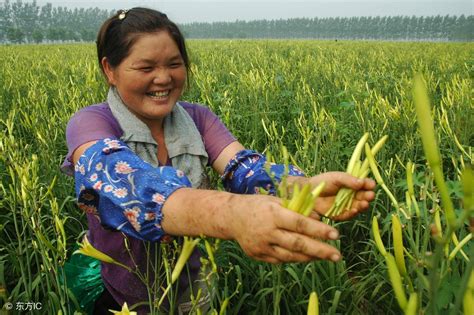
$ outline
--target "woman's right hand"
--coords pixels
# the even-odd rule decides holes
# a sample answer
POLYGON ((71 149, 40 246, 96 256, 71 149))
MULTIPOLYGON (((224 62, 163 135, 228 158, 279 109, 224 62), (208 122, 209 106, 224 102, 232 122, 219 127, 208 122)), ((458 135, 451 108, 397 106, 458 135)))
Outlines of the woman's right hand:
POLYGON ((325 242, 325 240, 336 240, 339 235, 336 229, 317 220, 301 215, 282 207, 280 199, 265 195, 234 195, 229 205, 232 214, 230 218, 231 232, 233 237, 249 257, 269 263, 296 262, 305 262, 320 259, 338 261, 341 257, 340 251, 325 242))

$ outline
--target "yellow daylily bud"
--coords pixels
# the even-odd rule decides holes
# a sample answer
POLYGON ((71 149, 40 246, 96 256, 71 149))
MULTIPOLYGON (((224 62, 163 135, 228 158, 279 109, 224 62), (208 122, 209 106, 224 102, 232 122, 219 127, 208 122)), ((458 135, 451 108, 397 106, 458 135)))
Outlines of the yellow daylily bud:
POLYGON ((398 210, 396 211, 401 211, 406 218, 409 219, 409 217, 405 211, 400 207, 398 202, 395 197, 385 184, 378 170, 377 165, 371 150, 367 143, 365 146, 365 150, 367 158, 369 162, 370 168, 377 182, 382 188, 388 196, 391 201, 396 209, 398 210))
POLYGON ((361 167, 362 167, 362 162, 359 160, 357 160, 354 164, 351 175, 357 177, 359 175, 361 167))
POLYGON ((219 315, 225 315, 226 313, 226 309, 229 303, 229 298, 225 298, 221 305, 219 312, 219 315))
POLYGON ((210 244, 206 239, 205 242, 205 247, 209 257, 209 261, 210 260, 213 272, 217 272, 217 266, 215 262, 214 256, 214 252, 210 244))
POLYGON ((360 160, 360 157, 362 152, 364 148, 364 146, 369 136, 369 132, 366 132, 360 139, 356 146, 350 159, 347 168, 346 172, 350 174, 352 174, 353 169, 355 164, 356 164, 356 161, 360 160))
MULTIPOLYGON (((375 145, 371 148, 370 148, 373 158, 378 153, 387 140, 388 139, 388 135, 384 135, 383 137, 379 139, 375 145)), ((369 162, 367 158, 365 158, 360 169, 359 173, 357 177, 361 178, 365 178, 368 176, 370 168, 369 167, 369 162)))
POLYGON ((395 258, 399 272, 404 276, 407 274, 406 265, 405 267, 404 250, 402 232, 402 227, 399 219, 396 214, 392 214, 392 234, 394 246, 394 250, 395 258))
POLYGON ((313 292, 311 292, 308 304, 307 315, 319 315, 319 303, 317 294, 314 290, 313 292))
POLYGON ((288 204, 288 206, 287 208, 293 211, 295 203, 296 203, 300 195, 300 187, 298 183, 296 183, 293 185, 293 189, 291 194, 291 198, 288 204))
MULTIPOLYGON (((466 260, 466 261, 470 261, 469 257, 466 254, 463 250, 462 247, 464 244, 460 245, 460 243, 455 233, 452 233, 452 237, 451 237, 453 242, 455 246, 455 250, 459 245, 459 252, 460 251, 462 255, 466 260)), ((465 239, 467 237, 466 235, 465 239)), ((463 240, 464 242, 464 239, 463 240)))
POLYGON ((387 255, 387 252, 382 241, 379 228, 378 221, 376 216, 373 216, 372 221, 372 230, 375 243, 377 248, 382 255, 385 256, 387 255))
POLYGON ((301 210, 303 211, 299 212, 305 216, 309 216, 311 213, 314 207, 314 203, 317 198, 321 193, 323 190, 325 186, 325 182, 323 180, 317 187, 313 189, 309 195, 306 207, 301 210))
MULTIPOLYGON (((470 233, 464 237, 457 245, 452 251, 449 255, 448 260, 452 260, 456 255, 468 241, 472 239, 473 234, 471 233, 470 233)), ((468 262, 469 260, 469 259, 466 255, 465 257, 468 262)))
POLYGON ((365 151, 368 162, 373 175, 374 175, 375 178, 377 183, 380 185, 384 185, 384 182, 379 172, 377 167, 376 162, 373 155, 369 145, 367 144, 365 144, 365 151))
POLYGON ((399 272, 396 264, 395 259, 392 254, 388 253, 385 257, 386 262, 388 270, 389 277, 395 294, 395 296, 401 309, 404 310, 407 306, 407 299, 403 288, 402 279, 399 272))
POLYGON ((290 202, 288 206, 288 209, 299 213, 302 206, 306 200, 307 197, 310 192, 311 186, 309 183, 306 183, 298 194, 296 194, 296 187, 300 187, 297 184, 295 187, 295 195, 290 202))
POLYGON ((417 313, 418 303, 418 296, 416 292, 414 292, 410 294, 410 295, 407 306, 405 310, 405 315, 415 315, 419 313, 417 313))
POLYGON ((417 75, 414 79, 414 99, 416 112, 421 136, 426 157, 431 167, 441 164, 441 159, 437 144, 431 113, 430 103, 425 84, 421 76, 417 75))

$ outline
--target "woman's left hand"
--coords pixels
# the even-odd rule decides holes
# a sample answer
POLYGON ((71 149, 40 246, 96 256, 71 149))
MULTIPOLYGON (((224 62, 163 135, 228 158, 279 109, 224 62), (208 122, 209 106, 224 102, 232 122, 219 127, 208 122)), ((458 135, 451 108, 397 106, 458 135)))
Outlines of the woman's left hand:
POLYGON ((370 201, 372 201, 375 197, 374 189, 376 185, 375 181, 371 179, 359 179, 345 172, 327 172, 309 178, 299 177, 289 177, 289 183, 302 185, 309 182, 314 188, 323 181, 326 183, 324 189, 315 202, 315 207, 311 217, 319 219, 319 215, 324 215, 331 207, 335 200, 338 191, 343 187, 352 189, 356 192, 354 196, 352 204, 341 214, 331 218, 338 221, 350 219, 356 215, 368 209, 370 201))

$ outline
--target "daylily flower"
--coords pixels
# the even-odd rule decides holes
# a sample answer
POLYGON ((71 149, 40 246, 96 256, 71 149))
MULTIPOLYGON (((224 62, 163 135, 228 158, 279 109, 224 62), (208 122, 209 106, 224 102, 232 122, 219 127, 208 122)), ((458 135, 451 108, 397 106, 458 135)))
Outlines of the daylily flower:
POLYGON ((123 305, 121 310, 120 311, 108 310, 114 314, 119 315, 137 315, 137 312, 133 311, 130 311, 126 302, 123 305))
POLYGON ((94 258, 103 262, 115 264, 120 266, 128 270, 128 271, 132 271, 129 267, 118 262, 111 257, 93 247, 90 243, 86 235, 85 237, 84 235, 83 241, 80 245, 80 249, 76 250, 73 254, 77 254, 79 253, 94 258))

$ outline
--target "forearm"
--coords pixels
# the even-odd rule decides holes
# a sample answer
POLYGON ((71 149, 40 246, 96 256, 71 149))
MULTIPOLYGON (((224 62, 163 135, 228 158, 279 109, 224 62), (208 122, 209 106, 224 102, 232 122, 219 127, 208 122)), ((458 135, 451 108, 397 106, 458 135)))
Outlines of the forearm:
POLYGON ((244 197, 238 195, 222 191, 194 189, 190 188, 182 188, 177 190, 169 196, 162 209, 163 216, 162 227, 167 234, 176 235, 198 236, 202 235, 224 239, 234 239, 234 233, 233 228, 236 218, 236 207, 239 203, 238 199, 244 197))

